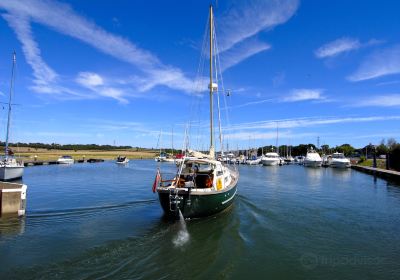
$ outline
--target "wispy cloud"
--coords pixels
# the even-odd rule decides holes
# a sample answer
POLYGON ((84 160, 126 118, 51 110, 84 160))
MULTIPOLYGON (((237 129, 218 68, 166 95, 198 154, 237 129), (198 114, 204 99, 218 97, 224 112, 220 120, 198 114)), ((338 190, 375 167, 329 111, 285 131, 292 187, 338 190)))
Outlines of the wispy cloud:
POLYGON ((78 77, 76 79, 77 82, 83 86, 87 87, 100 86, 104 84, 103 79, 101 76, 96 73, 88 72, 80 72, 78 75, 78 77))
MULTIPOLYGON (((286 96, 282 97, 275 97, 264 99, 247 102, 239 105, 228 107, 231 109, 257 105, 267 103, 293 102, 311 101, 316 102, 329 102, 333 100, 328 100, 323 94, 324 89, 292 89, 286 96)), ((280 95, 285 95, 284 93, 280 95)))
POLYGON ((400 116, 378 116, 358 117, 325 117, 305 118, 283 119, 261 121, 244 123, 231 126, 225 130, 242 130, 265 129, 276 129, 277 123, 280 128, 302 128, 315 126, 326 125, 338 124, 345 123, 353 123, 374 122, 381 121, 400 120, 400 116))
POLYGON ((364 98, 363 100, 359 101, 358 101, 351 106, 356 107, 393 107, 400 106, 400 94, 388 94, 386 95, 382 95, 376 96, 369 98, 364 98))
POLYGON ((230 9, 226 12, 217 20, 219 48, 223 62, 222 68, 225 70, 238 64, 248 58, 263 51, 269 50, 272 47, 267 43, 261 42, 255 38, 257 34, 263 31, 269 30, 288 21, 294 14, 298 8, 299 4, 299 0, 245 0, 236 0, 230 9))
POLYGON ((229 107, 232 109, 233 108, 240 108, 248 106, 257 105, 267 103, 274 102, 277 100, 274 98, 269 98, 271 99, 266 99, 254 101, 244 103, 239 105, 229 107))
POLYGON ((234 66, 239 63, 254 55, 271 48, 269 44, 253 39, 249 39, 244 42, 239 44, 228 50, 224 52, 221 58, 221 70, 223 71, 234 66))
POLYGON ((234 45, 251 37, 262 31, 267 30, 284 23, 291 18, 296 11, 299 5, 299 0, 276 0, 272 1, 258 0, 247 0, 245 1, 237 1, 233 7, 228 12, 224 14, 218 22, 221 30, 220 39, 220 51, 222 52, 230 48, 234 45))
POLYGON ((396 74, 400 73, 400 45, 396 45, 391 47, 381 50, 375 52, 365 58, 365 59, 358 68, 353 74, 347 77, 348 80, 355 82, 372 79, 392 74, 396 74))
POLYGON ((90 90, 94 93, 117 100, 121 103, 128 104, 128 100, 124 97, 126 94, 123 89, 110 86, 106 84, 104 80, 99 74, 91 72, 80 72, 76 78, 76 82, 82 86, 90 90))
MULTIPOLYGON (((49 0, 32 0, 28 2, 21 1, 4 0, 0 2, 0 8, 8 11, 3 16, 16 33, 18 38, 22 43, 25 56, 28 62, 34 71, 35 83, 34 89, 39 92, 51 93, 75 93, 57 85, 56 80, 58 76, 42 59, 40 50, 37 43, 34 39, 31 30, 31 22, 36 22, 68 36, 75 38, 108 55, 135 66, 138 70, 143 72, 145 76, 141 81, 145 84, 145 88, 148 90, 158 85, 162 85, 174 89, 189 91, 193 88, 191 80, 178 68, 163 64, 157 56, 146 50, 140 48, 130 41, 126 39, 108 32, 97 25, 74 12, 69 5, 49 0)), ((105 92, 111 97, 118 96, 116 88, 105 92)))
POLYGON ((16 14, 2 14, 3 17, 14 30, 19 40, 22 44, 22 49, 24 53, 26 60, 31 66, 33 70, 33 74, 35 78, 34 82, 36 86, 42 86, 47 85, 53 82, 57 79, 57 75, 55 71, 48 66, 43 60, 41 56, 41 52, 36 42, 33 37, 30 24, 29 19, 26 15, 22 15, 18 13, 16 14))
POLYGON ((319 48, 314 52, 317 58, 324 58, 336 56, 343 53, 348 52, 359 49, 363 47, 372 46, 383 42, 378 40, 372 39, 365 43, 361 43, 359 39, 347 37, 340 38, 325 44, 319 48))
POLYGON ((283 102, 297 102, 301 101, 318 100, 322 100, 326 98, 321 94, 323 93, 323 89, 294 89, 290 95, 282 99, 283 102))
POLYGON ((315 52, 316 57, 321 58, 323 58, 337 55, 341 53, 346 52, 353 50, 359 49, 361 47, 361 43, 358 39, 350 38, 340 38, 336 40, 335 40, 324 45, 317 49, 315 52))

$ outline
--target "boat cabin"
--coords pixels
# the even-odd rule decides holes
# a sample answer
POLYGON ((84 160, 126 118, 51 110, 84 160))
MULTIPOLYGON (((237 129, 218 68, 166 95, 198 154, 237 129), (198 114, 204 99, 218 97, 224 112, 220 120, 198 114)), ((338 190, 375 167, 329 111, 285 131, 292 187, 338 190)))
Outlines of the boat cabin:
POLYGON ((173 180, 163 180, 162 183, 168 183, 163 187, 184 188, 188 188, 195 189, 201 191, 218 191, 223 189, 230 184, 230 178, 227 171, 225 166, 223 166, 221 162, 215 160, 205 159, 193 159, 187 158, 183 163, 183 165, 173 180))

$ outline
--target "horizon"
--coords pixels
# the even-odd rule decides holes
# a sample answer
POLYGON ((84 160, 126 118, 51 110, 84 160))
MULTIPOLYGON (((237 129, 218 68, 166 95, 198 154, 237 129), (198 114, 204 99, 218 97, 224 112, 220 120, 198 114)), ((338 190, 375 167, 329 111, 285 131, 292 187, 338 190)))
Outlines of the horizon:
MULTIPOLYGON (((2 44, 0 51, 0 102, 7 102, 11 77, 12 51, 17 52, 17 69, 15 83, 15 94, 12 118, 11 142, 114 145, 148 148, 156 147, 159 136, 164 146, 174 144, 175 149, 181 149, 186 127, 189 121, 192 129, 198 135, 190 142, 201 151, 207 146, 207 126, 203 127, 200 122, 207 122, 206 92, 194 97, 194 85, 208 13, 208 4, 192 1, 129 3, 106 1, 41 1, 19 2, 8 0, 0 0, 0 23, 2 44), (195 99, 200 103, 198 111, 192 110, 191 103, 195 99)), ((278 125, 280 145, 316 144, 334 146, 348 143, 354 147, 364 147, 370 143, 378 145, 382 139, 395 138, 399 143, 400 131, 396 126, 400 119, 400 47, 398 35, 400 24, 397 13, 400 3, 389 1, 333 1, 329 2, 292 0, 264 1, 253 0, 249 1, 218 1, 214 11, 225 87, 233 90, 226 102, 229 119, 223 119, 224 133, 231 148, 275 145, 278 125)), ((6 110, 4 104, 0 119, 5 132, 6 110)))

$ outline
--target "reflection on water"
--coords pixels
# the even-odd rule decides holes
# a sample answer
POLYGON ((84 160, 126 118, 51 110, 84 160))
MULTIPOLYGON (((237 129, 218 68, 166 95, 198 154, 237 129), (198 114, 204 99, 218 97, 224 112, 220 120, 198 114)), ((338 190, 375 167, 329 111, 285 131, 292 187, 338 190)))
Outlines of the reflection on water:
POLYGON ((0 243, 1 243, 3 239, 8 239, 6 238, 14 237, 18 235, 22 235, 24 233, 25 229, 25 217, 1 217, 0 220, 0 243))
MULTIPOLYGON (((400 274, 398 263, 400 256, 400 188, 396 185, 377 178, 375 184, 373 177, 351 170, 338 170, 330 168, 313 169, 295 165, 282 167, 240 166, 240 178, 235 202, 229 209, 215 216, 203 219, 173 221, 165 220, 156 196, 151 190, 157 163, 144 161, 133 161, 122 167, 112 161, 94 164, 75 164, 66 168, 58 166, 42 166, 25 169, 24 182, 29 186, 27 215, 24 219, 0 220, 0 279, 7 279, 157 279, 161 278, 186 279, 225 279, 264 278, 268 276, 273 279, 334 279, 338 277, 352 279, 397 279, 400 274)), ((177 167, 170 164, 160 164, 162 173, 173 173, 177 167)))

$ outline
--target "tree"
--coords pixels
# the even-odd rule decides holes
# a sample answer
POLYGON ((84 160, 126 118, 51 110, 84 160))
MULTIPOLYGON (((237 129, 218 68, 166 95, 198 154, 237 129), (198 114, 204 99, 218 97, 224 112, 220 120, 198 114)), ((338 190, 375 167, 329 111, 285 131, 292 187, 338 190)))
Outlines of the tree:
POLYGON ((354 147, 353 147, 349 144, 343 144, 343 145, 336 147, 336 151, 337 150, 340 152, 344 153, 345 156, 350 156, 354 153, 355 149, 354 147))
POLYGON ((387 141, 387 147, 392 150, 393 149, 394 149, 397 144, 396 140, 393 138, 389 138, 387 141))

